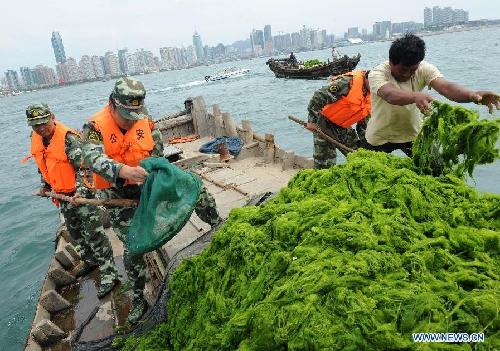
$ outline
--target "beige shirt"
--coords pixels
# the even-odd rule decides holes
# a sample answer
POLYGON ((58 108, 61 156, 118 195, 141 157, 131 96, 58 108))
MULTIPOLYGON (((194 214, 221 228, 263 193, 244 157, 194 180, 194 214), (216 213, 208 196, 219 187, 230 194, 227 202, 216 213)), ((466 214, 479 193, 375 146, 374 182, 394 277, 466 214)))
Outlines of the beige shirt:
POLYGON ((407 91, 413 92, 422 91, 432 80, 443 76, 435 66, 425 61, 422 61, 415 73, 409 81, 403 82, 397 82, 392 75, 390 69, 389 60, 384 63, 379 65, 370 71, 368 79, 371 93, 371 117, 368 123, 366 133, 366 140, 372 145, 376 146, 388 143, 403 143, 413 141, 420 130, 422 122, 422 115, 415 103, 404 106, 392 105, 377 95, 378 90, 387 83, 391 83, 397 88, 407 91))

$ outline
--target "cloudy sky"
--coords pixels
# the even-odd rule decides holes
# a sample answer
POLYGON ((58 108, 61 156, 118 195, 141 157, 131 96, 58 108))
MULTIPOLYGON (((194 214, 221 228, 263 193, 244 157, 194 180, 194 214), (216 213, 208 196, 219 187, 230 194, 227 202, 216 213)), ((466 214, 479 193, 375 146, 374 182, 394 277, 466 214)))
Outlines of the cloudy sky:
POLYGON ((66 0, 4 0, 2 4, 2 15, 0 19, 0 76, 7 69, 17 69, 21 66, 32 66, 41 63, 54 67, 55 61, 50 41, 51 31, 59 31, 63 39, 67 57, 79 58, 84 54, 94 54, 103 55, 106 50, 114 51, 126 47, 130 50, 141 48, 151 50, 158 56, 158 47, 191 45, 193 32, 197 30, 201 35, 204 44, 215 45, 220 42, 227 45, 237 40, 247 38, 252 28, 261 29, 267 24, 271 24, 273 34, 296 31, 303 25, 313 28, 325 29, 330 33, 341 34, 353 25, 371 30, 373 22, 383 20, 397 22, 413 20, 423 22, 423 10, 425 6, 448 6, 468 10, 470 19, 500 18, 500 0, 426 0, 409 2, 400 0, 360 0, 356 1, 322 0, 307 1, 303 0, 242 0, 86 0, 82 1, 66 0))

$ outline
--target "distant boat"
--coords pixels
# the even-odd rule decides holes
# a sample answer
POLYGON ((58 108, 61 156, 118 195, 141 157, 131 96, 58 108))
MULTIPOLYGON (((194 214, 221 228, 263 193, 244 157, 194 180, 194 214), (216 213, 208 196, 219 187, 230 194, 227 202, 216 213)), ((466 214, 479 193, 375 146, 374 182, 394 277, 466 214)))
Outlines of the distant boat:
POLYGON ((356 56, 350 57, 346 55, 342 57, 334 57, 332 61, 326 62, 307 68, 300 63, 296 62, 291 62, 289 58, 277 59, 270 58, 266 63, 277 78, 311 79, 318 79, 325 78, 329 76, 342 74, 353 70, 357 65, 360 59, 360 53, 356 56))
POLYGON ((222 71, 212 75, 205 76, 205 80, 208 82, 209 81, 215 81, 234 77, 241 76, 251 71, 249 70, 251 69, 228 68, 227 68, 222 71))

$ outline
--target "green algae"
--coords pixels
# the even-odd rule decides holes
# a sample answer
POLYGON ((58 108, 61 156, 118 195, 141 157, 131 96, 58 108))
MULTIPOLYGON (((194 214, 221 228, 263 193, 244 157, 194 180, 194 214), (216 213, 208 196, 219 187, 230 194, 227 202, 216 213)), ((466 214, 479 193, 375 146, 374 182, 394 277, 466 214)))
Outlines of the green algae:
POLYGON ((167 304, 168 320, 146 336, 128 338, 122 346, 126 350, 466 350, 500 349, 500 255, 500 196, 480 193, 452 174, 437 178, 419 173, 410 159, 363 150, 349 155, 346 164, 319 171, 305 170, 300 172, 269 202, 262 206, 234 209, 225 225, 216 233, 210 245, 199 255, 182 263, 169 282, 171 296, 167 304), (485 332, 486 342, 479 344, 419 344, 412 341, 412 332, 485 332))
POLYGON ((413 148, 413 159, 417 168, 424 173, 436 175, 453 173, 461 177, 467 172, 471 177, 476 165, 494 162, 499 156, 499 151, 496 146, 500 132, 500 119, 479 119, 478 112, 459 106, 454 106, 434 100, 432 114, 424 120, 422 129, 415 141, 413 148))

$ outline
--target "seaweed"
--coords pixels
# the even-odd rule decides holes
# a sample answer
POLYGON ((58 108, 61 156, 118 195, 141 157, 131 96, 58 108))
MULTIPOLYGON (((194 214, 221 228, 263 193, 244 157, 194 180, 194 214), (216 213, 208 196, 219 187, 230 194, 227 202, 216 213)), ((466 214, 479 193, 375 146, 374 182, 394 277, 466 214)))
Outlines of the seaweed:
POLYGON ((496 146, 500 132, 500 119, 479 119, 478 112, 459 106, 452 106, 443 102, 434 101, 431 115, 425 118, 422 129, 414 142, 413 151, 413 159, 417 168, 422 172, 436 176, 449 173, 462 177, 467 173, 471 176, 476 165, 494 162, 499 156, 499 151, 496 146))
POLYGON ((183 262, 174 273, 169 283, 170 295, 167 305, 168 320, 148 335, 131 337, 122 344, 124 350, 412 350, 490 350, 500 348, 499 302, 500 298, 500 223, 498 219, 500 196, 479 192, 452 174, 436 177, 419 173, 411 159, 361 150, 349 155, 346 163, 326 170, 305 170, 296 174, 286 187, 268 202, 260 206, 233 209, 226 223, 218 230, 209 246, 199 255, 183 262), (476 344, 418 344, 411 340, 414 332, 485 332, 485 342, 476 344))

